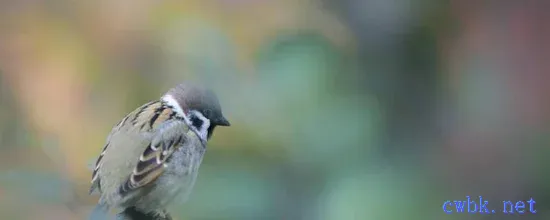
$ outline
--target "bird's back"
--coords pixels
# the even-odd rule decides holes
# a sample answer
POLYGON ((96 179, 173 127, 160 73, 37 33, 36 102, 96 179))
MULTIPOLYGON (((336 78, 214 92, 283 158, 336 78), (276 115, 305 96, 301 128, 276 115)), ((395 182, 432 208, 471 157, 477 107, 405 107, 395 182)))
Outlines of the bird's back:
POLYGON ((156 101, 145 104, 129 114, 114 127, 108 137, 106 145, 97 162, 97 179, 94 174, 94 181, 93 185, 98 188, 101 193, 101 201, 107 202, 110 206, 121 202, 121 197, 118 192, 121 185, 125 183, 139 161, 140 156, 147 148, 160 127, 170 120, 169 116, 174 112, 171 108, 161 108, 163 112, 160 115, 157 109, 164 104, 160 101, 156 101), (151 118, 155 113, 159 115, 153 123, 149 120, 140 120, 141 117, 146 118, 151 118), (127 158, 136 158, 130 160, 127 158))

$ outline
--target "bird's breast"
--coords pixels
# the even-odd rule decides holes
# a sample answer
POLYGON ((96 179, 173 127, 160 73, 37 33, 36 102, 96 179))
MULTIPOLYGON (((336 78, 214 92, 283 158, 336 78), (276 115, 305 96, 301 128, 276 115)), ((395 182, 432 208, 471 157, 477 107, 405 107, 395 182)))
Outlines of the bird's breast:
POLYGON ((205 152, 187 147, 182 147, 172 154, 172 155, 163 174, 157 180, 154 187, 150 193, 142 198, 137 206, 147 210, 161 209, 175 202, 178 203, 186 201, 192 190, 198 174, 198 170, 205 152))
POLYGON ((165 173, 167 174, 185 177, 191 172, 197 171, 202 161, 203 156, 204 152, 199 150, 188 147, 181 147, 171 156, 170 161, 168 161, 165 173))

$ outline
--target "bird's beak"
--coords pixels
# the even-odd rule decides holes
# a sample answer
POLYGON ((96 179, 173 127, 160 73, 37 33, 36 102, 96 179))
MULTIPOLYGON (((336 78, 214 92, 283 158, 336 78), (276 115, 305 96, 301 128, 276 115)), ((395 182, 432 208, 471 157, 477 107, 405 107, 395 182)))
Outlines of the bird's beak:
POLYGON ((230 122, 224 117, 223 116, 217 120, 216 124, 220 126, 230 126, 230 122))

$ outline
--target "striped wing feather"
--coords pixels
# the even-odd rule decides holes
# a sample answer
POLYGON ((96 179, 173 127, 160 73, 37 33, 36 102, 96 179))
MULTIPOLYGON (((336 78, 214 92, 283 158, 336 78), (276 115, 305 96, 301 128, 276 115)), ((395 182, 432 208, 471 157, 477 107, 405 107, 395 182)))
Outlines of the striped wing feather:
POLYGON ((136 158, 138 162, 134 170, 129 176, 127 181, 121 185, 119 191, 122 193, 126 193, 146 185, 159 177, 163 172, 167 162, 174 151, 185 142, 185 134, 189 130, 182 117, 176 116, 176 112, 171 107, 160 101, 155 101, 146 104, 140 107, 131 113, 113 127, 111 134, 107 139, 107 143, 96 161, 92 177, 92 185, 90 190, 90 194, 97 189, 101 192, 101 182, 98 174, 102 164, 102 159, 109 145, 111 135, 116 132, 119 132, 123 127, 128 126, 132 128, 138 128, 140 132, 154 132, 154 136, 149 144, 139 158, 136 158))
MULTIPOLYGON (((153 141, 141 155, 137 164, 127 181, 120 187, 119 191, 121 194, 125 194, 136 189, 144 186, 156 180, 163 172, 167 165, 167 162, 172 154, 178 147, 183 145, 185 141, 184 130, 180 130, 180 132, 173 132, 173 135, 167 135, 170 136, 159 134, 162 136, 159 141, 153 141)), ((174 129, 181 126, 173 126, 169 129, 174 129)), ((182 122, 173 122, 176 123, 184 123, 182 122)), ((162 131, 165 132, 171 132, 173 131, 162 131)))

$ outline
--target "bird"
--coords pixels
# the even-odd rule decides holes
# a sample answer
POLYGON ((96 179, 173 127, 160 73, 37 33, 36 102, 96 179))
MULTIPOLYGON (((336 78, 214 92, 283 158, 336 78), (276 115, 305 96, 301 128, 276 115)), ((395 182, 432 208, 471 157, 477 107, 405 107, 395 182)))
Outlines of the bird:
POLYGON ((113 127, 99 156, 96 160, 92 175, 90 194, 98 192, 101 196, 93 212, 105 213, 114 208, 125 210, 132 213, 140 213, 145 216, 157 216, 161 218, 171 219, 166 209, 172 202, 184 202, 188 199, 197 178, 199 168, 206 150, 207 143, 217 126, 230 126, 229 122, 223 114, 218 98, 212 90, 200 85, 188 83, 181 83, 166 92, 160 99, 148 102, 128 114, 113 127))

